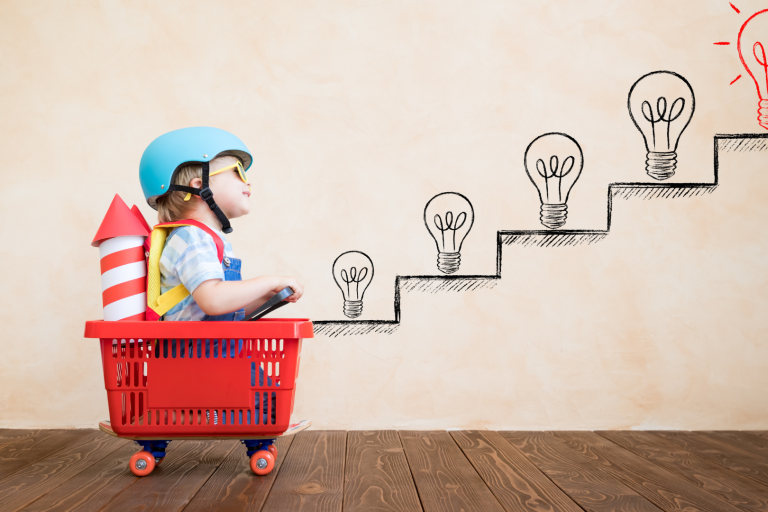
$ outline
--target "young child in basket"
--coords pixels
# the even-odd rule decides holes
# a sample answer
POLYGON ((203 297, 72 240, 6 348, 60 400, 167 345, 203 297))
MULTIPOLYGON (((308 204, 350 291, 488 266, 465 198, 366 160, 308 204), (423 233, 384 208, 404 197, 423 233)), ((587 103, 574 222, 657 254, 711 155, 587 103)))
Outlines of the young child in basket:
MULTIPOLYGON (((190 294, 163 314, 164 321, 238 321, 255 310, 283 288, 290 287, 294 292, 286 301, 295 302, 302 298, 304 286, 297 278, 285 276, 262 276, 246 280, 241 280, 241 261, 235 257, 231 245, 223 235, 232 231, 229 220, 249 214, 251 189, 245 174, 252 162, 252 157, 243 143, 231 133, 214 128, 197 127, 176 130, 158 137, 146 149, 140 162, 140 181, 148 204, 157 210, 160 223, 192 221, 190 225, 178 227, 168 234, 160 258, 161 294, 183 285, 190 294), (223 244, 223 258, 219 257, 223 244)), ((219 347, 205 344, 206 357, 212 356, 211 351, 218 353, 219 347)), ((266 411, 267 393, 263 393, 265 402, 261 410, 266 411)), ((263 382, 264 376, 261 368, 258 382, 263 382)), ((214 411, 214 424, 218 424, 218 413, 214 411)))

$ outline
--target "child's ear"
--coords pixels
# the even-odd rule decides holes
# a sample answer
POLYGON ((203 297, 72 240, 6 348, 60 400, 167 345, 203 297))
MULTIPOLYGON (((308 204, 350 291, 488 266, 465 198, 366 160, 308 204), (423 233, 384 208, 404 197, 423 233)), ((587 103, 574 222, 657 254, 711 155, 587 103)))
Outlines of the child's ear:
POLYGON ((190 187, 197 188, 202 188, 202 179, 200 178, 195 178, 190 181, 188 186, 190 187))

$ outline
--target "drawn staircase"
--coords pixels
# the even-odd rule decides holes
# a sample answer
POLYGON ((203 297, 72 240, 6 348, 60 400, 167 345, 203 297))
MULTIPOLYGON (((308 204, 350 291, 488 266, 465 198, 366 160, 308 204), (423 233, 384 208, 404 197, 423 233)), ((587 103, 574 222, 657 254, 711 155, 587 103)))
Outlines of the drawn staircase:
POLYGON ((497 232, 496 273, 489 275, 398 275, 395 279, 394 302, 394 320, 314 320, 315 334, 331 337, 368 334, 373 333, 390 334, 396 331, 401 322, 400 293, 410 291, 427 291, 433 293, 444 291, 460 292, 494 287, 502 276, 502 246, 515 246, 548 248, 594 244, 606 238, 611 231, 613 199, 639 198, 643 199, 691 197, 710 194, 719 187, 719 151, 760 151, 768 148, 768 134, 719 134, 714 137, 714 180, 710 183, 667 183, 618 182, 609 184, 607 198, 607 230, 513 230, 497 232))

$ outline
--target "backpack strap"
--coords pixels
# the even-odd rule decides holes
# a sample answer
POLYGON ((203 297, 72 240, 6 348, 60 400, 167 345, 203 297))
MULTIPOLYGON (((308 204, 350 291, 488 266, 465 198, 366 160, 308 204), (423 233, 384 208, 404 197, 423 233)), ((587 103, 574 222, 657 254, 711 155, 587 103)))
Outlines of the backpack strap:
POLYGON ((182 283, 163 294, 160 293, 161 287, 160 259, 167 238, 170 232, 177 227, 192 226, 198 227, 210 235, 216 245, 219 262, 222 263, 224 252, 224 242, 216 233, 203 223, 193 220, 181 220, 173 222, 158 224, 153 228, 150 239, 150 247, 148 260, 147 281, 147 321, 156 321, 176 305, 191 294, 182 283))

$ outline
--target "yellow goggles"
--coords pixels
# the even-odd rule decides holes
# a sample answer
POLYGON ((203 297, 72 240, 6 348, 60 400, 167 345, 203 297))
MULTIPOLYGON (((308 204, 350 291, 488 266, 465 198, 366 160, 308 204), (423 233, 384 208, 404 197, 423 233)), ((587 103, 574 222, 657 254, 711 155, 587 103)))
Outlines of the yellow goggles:
MULTIPOLYGON (((213 172, 209 174, 209 177, 212 177, 223 172, 231 170, 236 170, 239 176, 243 183, 248 184, 250 191, 250 185, 245 174, 245 171, 240 161, 237 161, 237 163, 230 165, 213 172)), ((191 192, 187 194, 184 199, 185 202, 190 200, 192 196, 191 192)))

